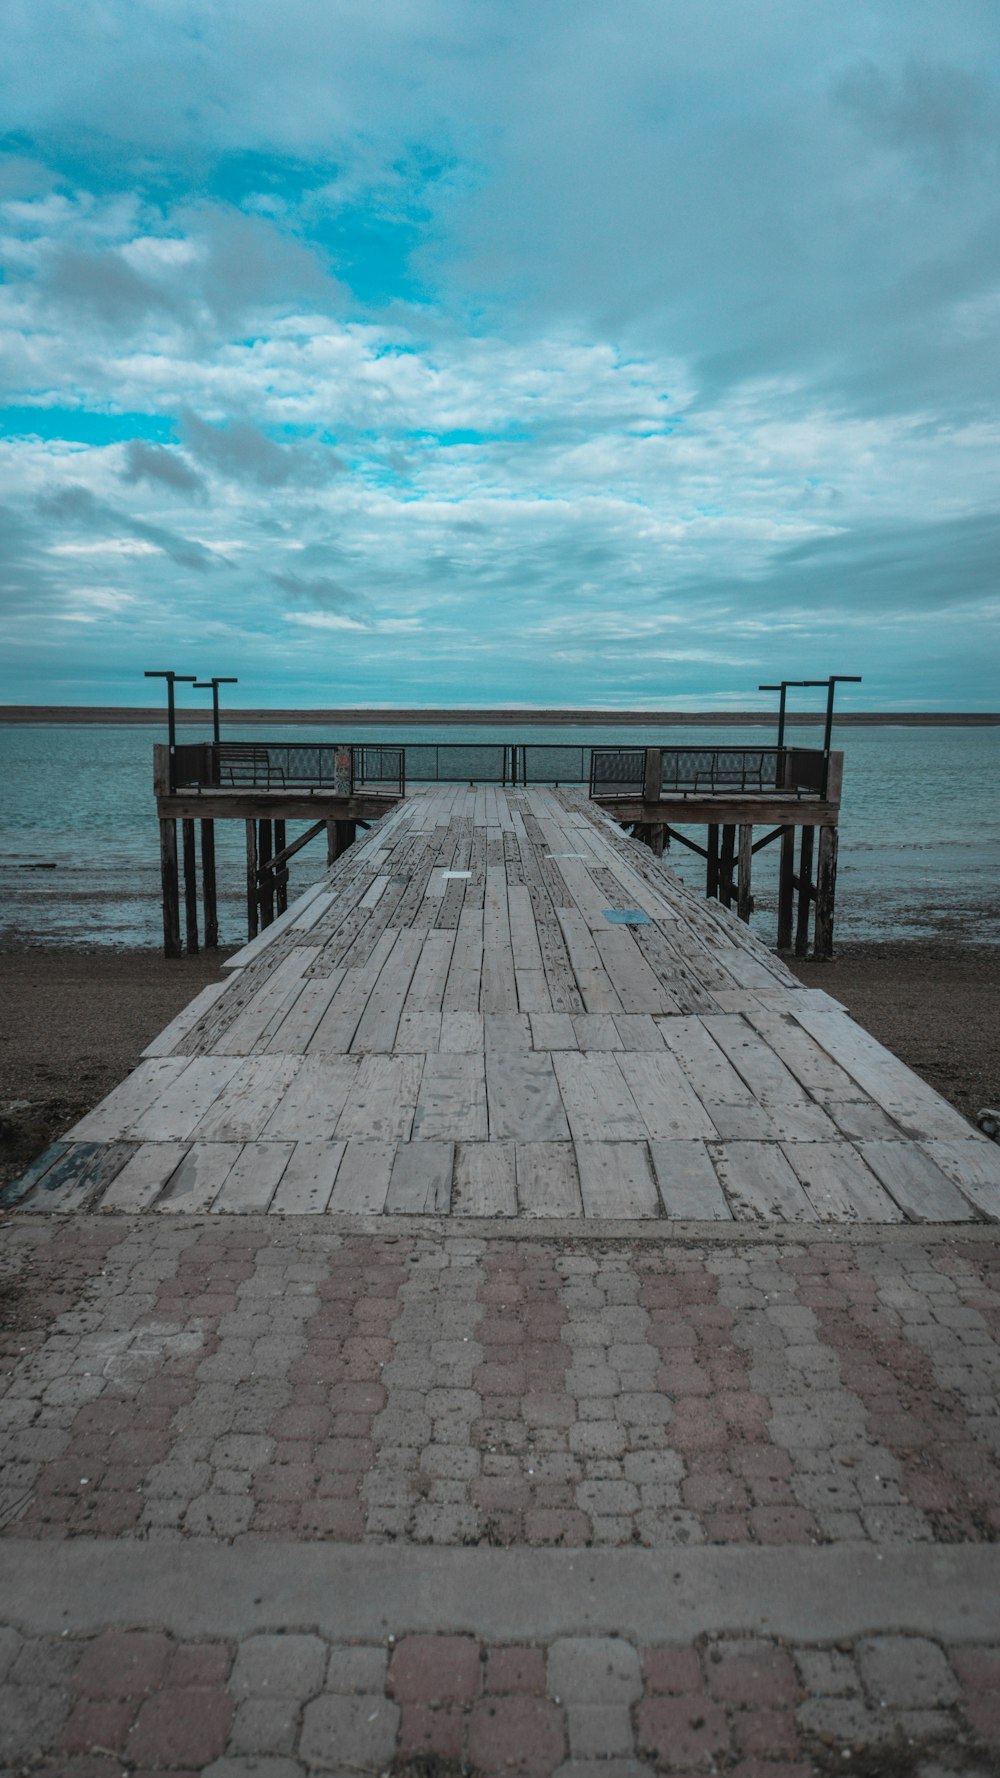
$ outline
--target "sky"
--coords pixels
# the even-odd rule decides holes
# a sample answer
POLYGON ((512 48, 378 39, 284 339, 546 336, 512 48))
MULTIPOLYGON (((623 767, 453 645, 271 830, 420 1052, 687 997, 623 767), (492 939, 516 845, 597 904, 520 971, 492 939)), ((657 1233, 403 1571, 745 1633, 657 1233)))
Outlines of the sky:
POLYGON ((1000 9, 987 0, 395 0, 6 0, 0 97, 0 703, 156 702, 143 669, 239 676, 240 705, 501 705, 708 709, 772 707, 760 681, 862 674, 838 699, 844 709, 1000 709, 1000 402, 1000 9))

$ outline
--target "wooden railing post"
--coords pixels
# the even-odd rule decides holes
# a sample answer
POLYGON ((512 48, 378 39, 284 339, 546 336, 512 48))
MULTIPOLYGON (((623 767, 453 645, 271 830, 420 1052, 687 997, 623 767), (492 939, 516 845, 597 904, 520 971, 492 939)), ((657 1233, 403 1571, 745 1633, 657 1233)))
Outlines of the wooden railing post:
POLYGON ((646 747, 645 752, 643 790, 643 801, 647 803, 660 801, 662 789, 662 749, 655 747, 646 747))
POLYGON ((163 932, 165 957, 181 956, 178 867, 176 825, 174 818, 166 818, 159 821, 160 836, 163 932))

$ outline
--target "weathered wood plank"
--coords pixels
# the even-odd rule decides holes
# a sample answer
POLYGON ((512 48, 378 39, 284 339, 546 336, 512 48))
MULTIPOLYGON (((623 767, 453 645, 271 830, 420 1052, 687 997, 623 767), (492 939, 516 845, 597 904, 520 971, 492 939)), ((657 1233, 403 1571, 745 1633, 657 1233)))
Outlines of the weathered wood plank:
POLYGON ((517 1140, 530 1143, 549 1143, 569 1140, 570 1131, 550 1053, 505 1051, 497 1050, 487 1054, 486 1067, 490 1140, 517 1140))
POLYGON ((140 1145, 111 1183, 101 1199, 100 1208, 105 1211, 138 1212, 150 1207, 188 1152, 189 1144, 184 1142, 148 1142, 140 1145))
POLYGON ((320 1142, 331 1140, 356 1078, 360 1062, 354 1057, 336 1058, 323 1055, 311 1055, 302 1059, 294 1078, 290 1080, 261 1132, 267 1140, 282 1138, 320 1142))
POLYGON ((283 1098, 302 1063, 302 1058, 276 1055, 255 1057, 243 1060, 212 1106, 195 1127, 196 1140, 203 1142, 250 1142, 257 1138, 283 1098))
POLYGON ((653 1138, 674 1139, 715 1138, 717 1130, 698 1097, 690 1087, 675 1057, 665 1049, 658 1052, 621 1052, 615 1058, 644 1122, 646 1133, 653 1138))
POLYGON ((351 1214, 379 1214, 384 1211, 396 1148, 394 1142, 353 1140, 347 1142, 336 1176, 336 1180, 328 1206, 330 1213, 351 1214))
POLYGON ((243 1148, 211 1206, 212 1213, 248 1214, 266 1212, 274 1195, 294 1148, 293 1142, 250 1142, 243 1148))
POLYGON ((552 1060, 573 1139, 577 1142, 643 1140, 646 1135, 646 1126, 614 1057, 609 1054, 576 1054, 572 1052, 553 1052, 552 1060))
POLYGON ((783 1149, 821 1221, 893 1223, 903 1220, 901 1211, 885 1191, 853 1146, 846 1142, 785 1142, 783 1149))
POLYGON ((191 1064, 190 1058, 169 1056, 142 1061, 101 1103, 72 1126, 64 1139, 70 1142, 100 1142, 120 1138, 132 1129, 138 1119, 191 1064))
POLYGON ((322 1214, 328 1208, 339 1166, 346 1148, 346 1143, 305 1140, 297 1140, 294 1146, 269 1207, 271 1213, 294 1214, 322 1214))
POLYGON ((241 1064, 239 1058, 205 1055, 191 1059, 183 1073, 173 1080, 145 1112, 131 1124, 130 1133, 139 1141, 182 1140, 188 1138, 231 1081, 241 1064))
POLYGON ((515 1163, 518 1206, 521 1214, 530 1218, 574 1217, 583 1214, 575 1146, 570 1142, 516 1142, 515 1163))
POLYGON ((957 1222, 973 1220, 975 1214, 967 1200, 921 1145, 911 1141, 871 1140, 856 1143, 859 1153, 909 1221, 918 1222, 957 1222))
POLYGON ((667 1215, 673 1218, 711 1221, 732 1219, 732 1214, 705 1145, 699 1140, 670 1140, 658 1139, 648 1143, 655 1177, 667 1215))
POLYGON ((197 1212, 208 1210, 241 1152, 243 1144, 239 1142, 199 1142, 191 1146, 154 1205, 155 1211, 167 1214, 197 1212))
POLYGON ((393 1056, 366 1056, 362 1058, 336 1129, 337 1136, 345 1139, 356 1138, 371 1141, 406 1142, 410 1136, 424 1059, 410 1055, 393 1056))
POLYGON ((452 1205, 455 1215, 495 1217, 512 1217, 517 1215, 517 1199, 514 1144, 510 1142, 461 1142, 456 1145, 452 1205))
POLYGON ((745 1220, 801 1222, 816 1222, 817 1214, 782 1149, 772 1142, 734 1141, 713 1146, 712 1154, 719 1180, 731 1207, 745 1220))
POLYGON ((657 1217, 660 1210, 659 1198, 651 1173, 646 1143, 629 1141, 577 1141, 576 1154, 584 1212, 588 1218, 624 1219, 657 1217))
POLYGON ((446 1139, 474 1142, 485 1141, 488 1135, 485 1060, 482 1055, 440 1053, 426 1055, 413 1122, 412 1139, 425 1142, 446 1139))
POLYGON ((201 992, 141 1051, 144 1059, 169 1056, 188 1034, 201 1016, 214 1004, 230 985, 227 979, 205 985, 201 992))
POLYGON ((454 1157, 454 1143, 450 1141, 414 1141, 400 1144, 395 1155, 385 1206, 387 1213, 447 1214, 450 1208, 454 1157))
POLYGON ((974 1135, 966 1138, 929 1140, 922 1145, 936 1165, 976 1207, 989 1221, 1000 1221, 1000 1148, 996 1143, 974 1135))

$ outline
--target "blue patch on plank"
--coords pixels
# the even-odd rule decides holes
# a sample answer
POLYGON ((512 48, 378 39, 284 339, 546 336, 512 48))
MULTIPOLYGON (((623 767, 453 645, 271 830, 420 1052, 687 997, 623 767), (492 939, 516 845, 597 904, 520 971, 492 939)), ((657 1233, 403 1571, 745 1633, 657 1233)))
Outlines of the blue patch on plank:
POLYGON ((622 909, 618 910, 604 910, 604 916, 611 924, 626 925, 641 925, 650 923, 650 918, 645 912, 635 909, 622 909))

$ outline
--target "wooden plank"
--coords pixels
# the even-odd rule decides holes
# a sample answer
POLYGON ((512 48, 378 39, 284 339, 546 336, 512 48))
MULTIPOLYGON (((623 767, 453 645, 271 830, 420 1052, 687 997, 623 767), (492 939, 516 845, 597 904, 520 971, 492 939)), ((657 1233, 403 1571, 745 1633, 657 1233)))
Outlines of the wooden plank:
POLYGON ((517 1200, 514 1144, 510 1142, 463 1142, 456 1145, 452 1209, 454 1214, 491 1217, 511 1217, 517 1215, 517 1200))
POLYGON ((616 1013, 625 1010, 615 987, 610 978, 586 920, 578 911, 566 908, 557 908, 557 915, 576 983, 586 1011, 616 1013))
POLYGON ((749 1104, 754 1101, 750 1089, 722 1052, 699 1016, 658 1021, 658 1028, 665 1044, 676 1057, 693 1089, 705 1104, 709 1101, 734 1104, 749 1104))
POLYGON ((675 1057, 664 1049, 659 1052, 620 1052, 615 1058, 644 1122, 646 1132, 653 1138, 672 1139, 716 1138, 716 1127, 688 1083, 675 1057))
POLYGON ((192 1145, 155 1203, 155 1211, 167 1214, 197 1212, 208 1210, 239 1156, 243 1145, 238 1142, 199 1142, 192 1145))
POLYGON ((339 1166, 347 1143, 301 1140, 292 1144, 292 1151, 269 1207, 271 1214, 320 1214, 327 1211, 339 1166))
POLYGON ((753 1029, 742 1015, 720 1013, 703 1017, 705 1027, 749 1087, 755 1100, 766 1107, 802 1104, 808 1100, 805 1090, 767 1043, 753 1029))
POLYGON ((414 1009, 440 1010, 455 944, 455 931, 435 929, 426 935, 411 981, 405 1008, 407 1013, 414 1009))
POLYGON ((516 1011, 518 1003, 514 960, 507 902, 507 886, 504 870, 489 868, 486 875, 484 902, 483 951, 480 1002, 483 1013, 516 1011))
POLYGON ((711 1221, 732 1219, 732 1214, 704 1142, 696 1140, 652 1140, 649 1147, 654 1173, 666 1214, 672 1218, 711 1221))
POLYGON ((258 1137, 289 1087, 302 1063, 302 1058, 275 1055, 249 1058, 241 1063, 210 1109, 196 1125, 195 1134, 200 1142, 253 1141, 258 1137))
POLYGON ((900 1140, 902 1133, 899 1127, 880 1106, 868 1099, 832 1100, 826 1101, 824 1108, 841 1134, 853 1140, 858 1138, 900 1140))
POLYGON ((71 1127, 64 1139, 70 1142, 101 1142, 121 1137, 131 1130, 136 1121, 191 1064, 190 1057, 156 1057, 142 1062, 97 1106, 71 1127))
POLYGON ((331 1213, 354 1214, 381 1214, 384 1210, 396 1147, 392 1142, 357 1140, 353 1139, 346 1143, 328 1208, 331 1213))
POLYGON ((293 1079, 288 1084, 263 1128, 263 1134, 267 1140, 286 1138, 322 1142, 332 1139, 341 1113, 356 1079, 360 1062, 353 1057, 339 1058, 311 1054, 302 1060, 293 1079))
POLYGON ((577 1142, 639 1141, 646 1137, 646 1126, 613 1055, 586 1055, 569 1052, 553 1052, 552 1060, 573 1139, 577 1142))
POLYGON ((676 1011, 676 1002, 648 964, 628 928, 605 925, 604 930, 597 930, 594 935, 596 945, 607 973, 621 1001, 621 1010, 632 1013, 666 1013, 676 1011))
POLYGON ((321 880, 313 885, 254 939, 243 946, 223 962, 222 967, 227 970, 242 969, 259 958, 282 932, 291 926, 304 930, 308 929, 310 914, 315 918, 320 917, 314 906, 323 891, 323 884, 321 880))
POLYGON ((211 1206, 212 1213, 266 1213, 294 1148, 293 1142, 250 1142, 243 1148, 211 1206))
POLYGON ((530 891, 525 884, 509 884, 507 892, 510 937, 515 966, 518 971, 543 971, 544 966, 538 938, 530 891))
POLYGON ((413 1122, 413 1139, 425 1142, 446 1139, 474 1142, 484 1141, 488 1134, 485 1063, 483 1055, 452 1053, 426 1055, 413 1122))
POLYGON ((228 979, 207 984, 194 998, 142 1051, 143 1058, 165 1057, 171 1054, 188 1034, 201 1016, 213 1005, 229 986, 228 979))
POLYGON ((484 1048, 484 1026, 483 1015, 475 1011, 461 1010, 445 1011, 441 1014, 441 1028, 440 1047, 442 1051, 451 1053, 482 1052, 484 1048))
POLYGON ((519 1052, 530 1051, 532 1047, 531 1023, 526 1013, 508 1012, 486 1012, 483 1017, 484 1033, 484 1047, 487 1053, 498 1051, 519 1052))
POLYGON ((783 1148, 821 1221, 890 1223, 902 1221, 902 1213, 852 1146, 846 1142, 786 1142, 783 1148))
POLYGON ((705 1109, 720 1136, 726 1140, 815 1141, 836 1141, 838 1133, 836 1126, 821 1107, 807 1101, 793 1105, 760 1105, 754 1102, 735 1105, 706 1101, 705 1109))
POLYGON ((615 1019, 611 1014, 594 1014, 589 1013, 575 1015, 572 1022, 577 1042, 574 1047, 581 1051, 600 1051, 617 1050, 623 1048, 623 1041, 615 1019))
POLYGON ((188 1152, 189 1144, 182 1142, 149 1142, 141 1144, 109 1186, 101 1201, 101 1209, 108 1211, 137 1212, 149 1208, 188 1152))
POLYGON ((454 1153, 454 1143, 450 1141, 414 1141, 400 1144, 395 1154, 385 1207, 387 1213, 433 1214, 444 1215, 450 1210, 454 1153))
POLYGON ((388 1052, 393 1048, 402 1009, 424 941, 424 932, 401 932, 371 991, 351 1043, 352 1051, 388 1052))
POLYGON ((266 1053, 304 1054, 345 975, 344 969, 337 967, 330 975, 300 981, 296 995, 290 1006, 283 1008, 279 1024, 261 1034, 266 1042, 266 1053))
POLYGON ((912 1141, 873 1140, 857 1142, 858 1151, 909 1221, 917 1222, 957 1222, 974 1220, 974 1213, 966 1199, 923 1147, 912 1141))
POLYGON ((549 1011, 552 1006, 551 994, 544 970, 534 971, 515 969, 515 975, 517 994, 517 1005, 520 1012, 528 1013, 549 1011))
POLYGON ((971 1134, 968 1138, 930 1140, 923 1145, 935 1163, 985 1217, 994 1222, 1000 1221, 1000 1149, 995 1142, 971 1134))
POLYGON ((530 1022, 533 1047, 537 1050, 568 1049, 574 1050, 578 1048, 573 1016, 566 1013, 556 1012, 531 1013, 530 1022))
POLYGON ((646 1143, 627 1141, 577 1141, 576 1154, 584 1212, 588 1218, 623 1219, 657 1217, 660 1210, 659 1199, 650 1169, 646 1143))
POLYGON ((130 1133, 140 1141, 180 1141, 189 1138, 241 1066, 239 1058, 206 1055, 192 1058, 185 1069, 132 1125, 130 1133))
POLYGON ((665 1046, 665 1040, 654 1018, 648 1014, 635 1014, 623 1013, 614 1016, 614 1022, 621 1040, 621 1047, 631 1051, 662 1051, 665 1046))
POLYGON ((396 1033, 393 1049, 397 1053, 427 1054, 441 1048, 442 1016, 440 1012, 429 1009, 416 1008, 409 1011, 404 1007, 396 1033))
POLYGON ((63 1154, 44 1174, 35 1187, 28 1204, 31 1212, 62 1213, 81 1210, 96 1201, 136 1151, 136 1144, 124 1141, 107 1143, 67 1143, 63 1154))
POLYGON ((356 1138, 370 1141, 404 1142, 409 1140, 424 1060, 412 1055, 363 1057, 337 1126, 337 1136, 346 1139, 356 1138))
POLYGON ((823 1104, 832 1099, 847 1100, 858 1096, 857 1084, 810 1035, 791 1013, 759 1009, 747 1011, 746 1019, 807 1090, 823 1104))
POLYGON ((961 1137, 968 1135, 970 1127, 964 1118, 873 1037, 859 1026, 846 1014, 804 1007, 795 1011, 796 1018, 858 1085, 899 1123, 907 1134, 916 1138, 961 1137))
POLYGON ((304 971, 314 958, 313 950, 302 948, 292 951, 279 962, 258 991, 243 1007, 228 1029, 216 1038, 212 1046, 213 1053, 241 1056, 249 1055, 262 1034, 276 1018, 279 1024, 296 999, 304 971))
POLYGON ((773 1142, 733 1141, 713 1146, 713 1158, 720 1183, 730 1205, 743 1221, 815 1222, 818 1218, 783 1150, 773 1142))
POLYGON ((490 1139, 546 1143, 569 1140, 570 1131, 550 1053, 495 1050, 486 1055, 486 1068, 490 1139))
POLYGON ((570 1142, 543 1142, 517 1142, 515 1148, 515 1165, 518 1205, 521 1215, 530 1218, 576 1217, 582 1214, 582 1205, 574 1144, 570 1142))
POLYGON ((307 1053, 343 1054, 347 1052, 365 1010, 370 992, 396 942, 396 931, 381 933, 365 963, 345 968, 344 976, 307 1046, 307 1053))
POLYGON ((463 907, 459 918, 451 964, 442 1000, 442 1012, 467 1011, 477 1012, 480 1007, 480 988, 483 960, 483 916, 481 908, 463 907))

